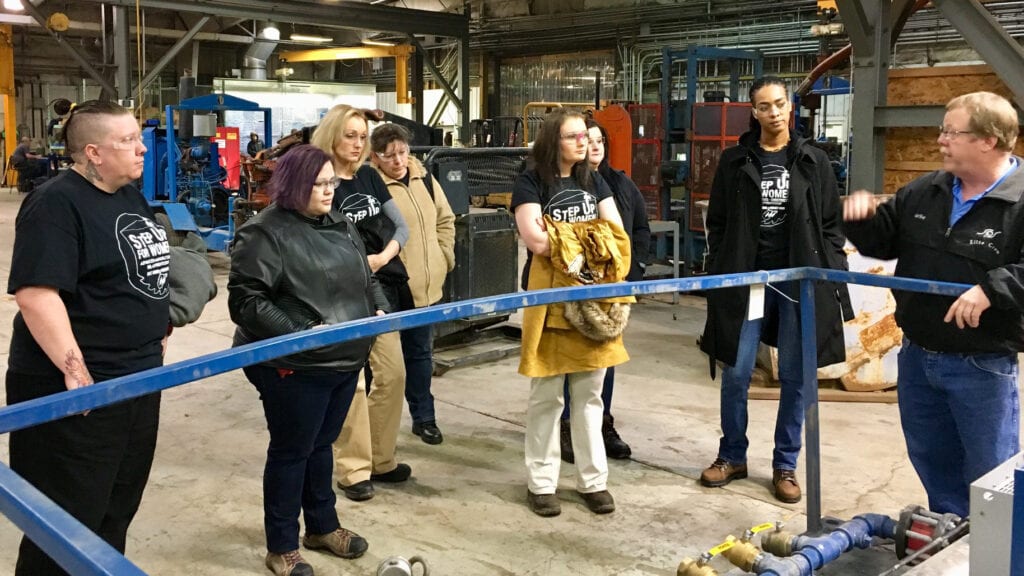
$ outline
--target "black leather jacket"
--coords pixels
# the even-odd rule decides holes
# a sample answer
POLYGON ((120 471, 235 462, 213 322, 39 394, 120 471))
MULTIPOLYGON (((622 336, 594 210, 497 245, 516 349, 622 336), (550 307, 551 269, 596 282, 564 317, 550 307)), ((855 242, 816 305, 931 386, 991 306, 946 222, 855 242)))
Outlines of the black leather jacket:
MULTIPOLYGON (((341 214, 333 210, 318 221, 310 219, 298 213, 271 205, 238 230, 231 250, 231 270, 228 283, 230 317, 237 326, 233 342, 237 346, 268 338, 296 332, 321 324, 332 324, 375 315, 376 310, 387 310, 387 302, 368 265, 364 246, 353 224, 341 214)), ((366 360, 374 338, 363 338, 267 361, 267 366, 297 370, 350 371, 361 369, 366 360)))

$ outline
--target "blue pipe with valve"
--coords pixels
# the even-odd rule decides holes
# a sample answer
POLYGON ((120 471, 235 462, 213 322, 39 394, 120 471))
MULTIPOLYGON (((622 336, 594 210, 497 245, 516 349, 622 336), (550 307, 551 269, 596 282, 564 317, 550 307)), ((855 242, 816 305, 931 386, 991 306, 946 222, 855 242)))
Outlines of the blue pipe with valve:
POLYGON ((854 548, 868 548, 874 536, 893 539, 896 531, 896 522, 887 516, 878 514, 863 514, 855 517, 824 536, 795 536, 780 532, 768 533, 762 536, 762 547, 764 551, 753 556, 742 552, 742 547, 738 546, 722 554, 741 569, 763 576, 812 576, 816 570, 854 548))

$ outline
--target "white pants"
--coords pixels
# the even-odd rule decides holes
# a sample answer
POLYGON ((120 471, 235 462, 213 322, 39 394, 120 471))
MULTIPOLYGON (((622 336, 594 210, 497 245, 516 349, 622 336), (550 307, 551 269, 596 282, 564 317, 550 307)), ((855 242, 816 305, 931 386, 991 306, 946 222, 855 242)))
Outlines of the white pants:
MULTIPOLYGON (((535 494, 555 494, 558 483, 560 466, 559 422, 564 404, 563 386, 565 375, 532 378, 527 415, 525 450, 525 462, 528 473, 528 489, 535 494)), ((606 490, 608 467, 602 434, 603 406, 601 395, 605 369, 568 374, 570 397, 570 422, 577 475, 576 489, 583 494, 606 490)))

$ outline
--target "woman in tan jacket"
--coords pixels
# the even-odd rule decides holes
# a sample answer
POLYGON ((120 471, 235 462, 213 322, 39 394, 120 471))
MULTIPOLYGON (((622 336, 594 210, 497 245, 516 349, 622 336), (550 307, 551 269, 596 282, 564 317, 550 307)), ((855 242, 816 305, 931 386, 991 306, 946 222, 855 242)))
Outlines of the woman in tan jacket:
MULTIPOLYGON (((371 137, 372 162, 380 173, 392 198, 409 228, 409 236, 399 256, 405 266, 408 277, 407 286, 389 293, 395 312, 437 304, 443 297, 443 287, 447 273, 454 268, 455 218, 445 194, 437 181, 433 181, 420 162, 409 154, 411 135, 402 125, 388 123, 376 127, 371 137)), ((433 366, 432 355, 433 332, 431 325, 404 330, 400 332, 406 375, 405 395, 413 422, 412 431, 428 444, 440 444, 444 439, 437 425, 431 386, 433 366)))

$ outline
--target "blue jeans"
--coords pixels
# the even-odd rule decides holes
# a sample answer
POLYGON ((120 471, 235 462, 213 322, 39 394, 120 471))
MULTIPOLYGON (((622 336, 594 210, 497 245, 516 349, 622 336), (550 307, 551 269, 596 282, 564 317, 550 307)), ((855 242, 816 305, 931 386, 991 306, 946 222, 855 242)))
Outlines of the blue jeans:
POLYGON ((976 354, 972 355, 929 352, 904 338, 898 358, 898 399, 902 425, 909 457, 928 495, 930 510, 939 513, 953 513, 965 518, 969 512, 969 484, 1019 451, 1018 357, 1016 353, 976 354))
MULTIPOLYGON (((614 375, 615 371, 614 367, 608 367, 605 373, 601 395, 604 406, 603 416, 610 416, 611 412, 610 408, 614 389, 614 375)), ((568 375, 566 375, 563 387, 563 391, 565 399, 564 406, 561 417, 562 420, 570 420, 570 394, 568 380, 568 375)))
MULTIPOLYGON (((778 363, 781 392, 776 421, 772 464, 774 469, 795 470, 802 443, 801 435, 804 417, 804 398, 801 374, 801 345, 799 313, 799 304, 788 300, 771 287, 765 287, 765 315, 774 309, 779 317, 778 350, 778 363)), ((720 409, 721 427, 723 432, 717 457, 734 464, 746 463, 746 454, 749 443, 746 434, 748 423, 747 395, 762 332, 763 318, 753 320, 744 320, 739 337, 736 365, 725 367, 722 374, 720 409)), ((785 289, 785 285, 775 287, 785 289)))
POLYGON ((436 420, 434 402, 434 398, 431 392, 431 386, 433 366, 432 361, 432 345, 433 341, 432 326, 428 325, 420 327, 402 330, 400 335, 406 371, 406 382, 405 393, 413 423, 420 424, 436 420))
POLYGON ((263 480, 265 527, 268 552, 279 554, 299 549, 299 512, 303 514, 307 534, 328 534, 339 527, 332 481, 334 463, 332 444, 338 436, 355 392, 359 372, 313 373, 298 371, 282 377, 277 369, 257 365, 244 368, 244 372, 260 393, 270 438, 263 480))

